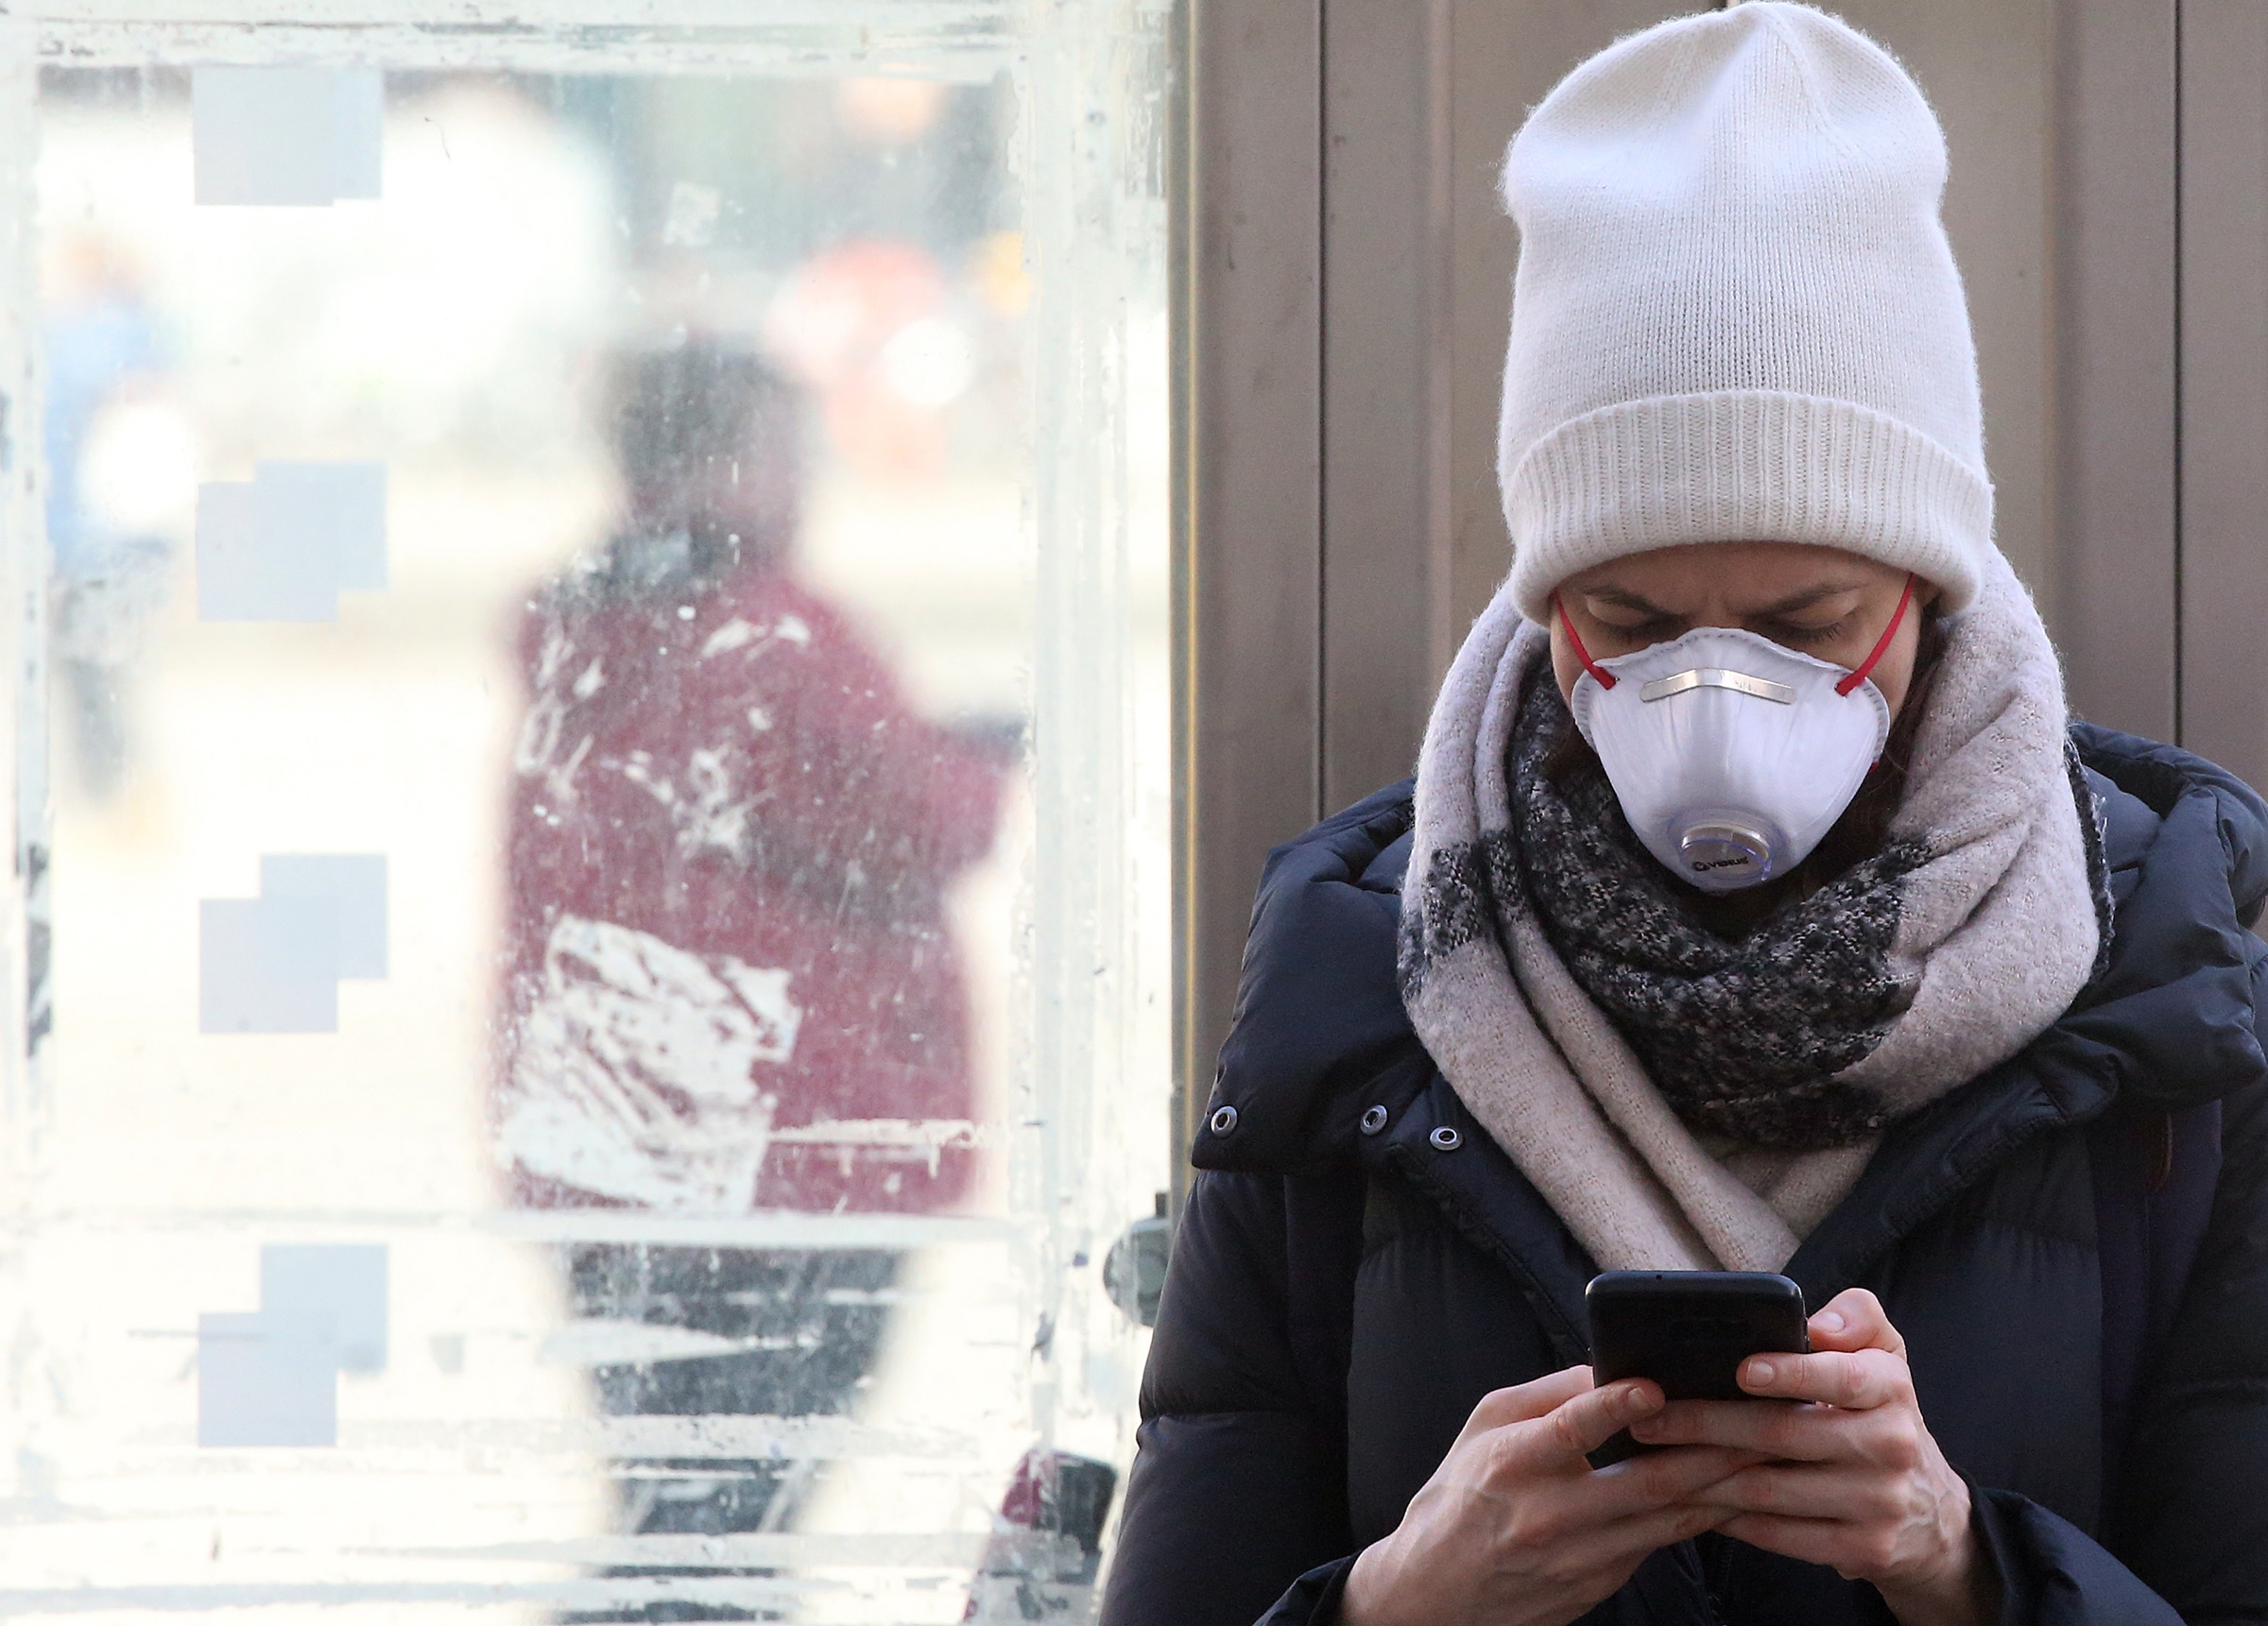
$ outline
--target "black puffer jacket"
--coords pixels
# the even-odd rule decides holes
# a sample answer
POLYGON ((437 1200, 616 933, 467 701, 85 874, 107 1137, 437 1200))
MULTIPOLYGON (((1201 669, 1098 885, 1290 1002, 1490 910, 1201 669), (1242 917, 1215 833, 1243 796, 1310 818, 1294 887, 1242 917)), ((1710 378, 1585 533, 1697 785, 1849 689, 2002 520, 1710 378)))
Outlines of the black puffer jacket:
MULTIPOLYGON (((2106 821, 2117 923, 2107 967, 2061 1020, 2023 1053, 1901 1125, 1788 1267, 1814 1307, 1852 1284, 1873 1289, 1906 1339, 1925 1419, 1976 1492, 1979 1525, 2003 1576, 2006 1622, 2137 1626, 2268 1622, 2268 1071, 2257 1032, 2268 950, 2244 929, 2268 888, 2268 807, 2226 774, 2184 752, 2083 727, 2074 730, 2106 821), (2131 1383, 2111 1371, 2142 1307, 2104 1303, 2106 1278, 2133 1293, 2145 1274, 2104 1266, 2121 1224, 2118 1146, 2162 1158, 2169 1112, 2177 1125, 2217 1118, 2220 1163, 2196 1190, 2204 1240, 2131 1383), (2105 1414, 2131 1397, 2133 1429, 2105 1414)), ((1393 980, 1398 895, 1412 813, 1407 784, 1375 796, 1270 856, 1211 1121, 1193 1152, 1200 1172, 1177 1238, 1143 1395, 1144 1421, 1103 1615, 1104 1626, 1324 1626, 1353 1552, 1390 1532, 1482 1395, 1585 1360, 1581 1302, 1593 1265, 1529 1183, 1467 1115, 1408 1028, 1393 980), (1456 1151, 1435 1151, 1428 1135, 1445 1122, 1463 1131, 1456 1151), (1388 1109, 1383 1131, 1364 1135, 1358 1121, 1374 1104, 1388 1109)), ((1829 1626, 1890 1618, 1871 1587, 1712 1535, 1658 1552, 1587 1621, 1623 1626, 1829 1626)))

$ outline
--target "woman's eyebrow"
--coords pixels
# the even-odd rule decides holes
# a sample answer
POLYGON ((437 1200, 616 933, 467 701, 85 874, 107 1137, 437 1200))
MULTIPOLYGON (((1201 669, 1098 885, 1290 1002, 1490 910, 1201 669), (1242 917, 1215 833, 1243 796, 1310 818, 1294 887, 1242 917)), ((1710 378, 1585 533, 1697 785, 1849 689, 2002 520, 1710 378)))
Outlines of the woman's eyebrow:
POLYGON ((1671 617, 1674 613, 1660 608, 1638 593, 1612 587, 1601 587, 1583 590, 1583 597, 1617 608, 1630 610, 1653 617, 1671 617))
POLYGON ((1863 590, 1864 583, 1847 582, 1836 584, 1824 584, 1801 590, 1777 602, 1749 612, 1752 616, 1766 617, 1792 614, 1812 608, 1827 598, 1863 590))

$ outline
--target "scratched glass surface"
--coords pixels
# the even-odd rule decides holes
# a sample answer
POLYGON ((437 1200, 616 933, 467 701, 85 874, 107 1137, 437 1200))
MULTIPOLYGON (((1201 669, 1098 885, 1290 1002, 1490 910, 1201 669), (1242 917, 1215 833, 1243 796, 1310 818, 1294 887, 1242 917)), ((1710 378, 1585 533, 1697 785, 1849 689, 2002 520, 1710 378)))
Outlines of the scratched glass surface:
POLYGON ((1163 12, 1104 3, 1003 12, 988 50, 765 38, 721 62, 692 40, 546 58, 539 31, 429 46, 345 8, 346 40, 262 63, 208 33, 55 31, 10 119, 38 137, 1 205, 32 227, 13 263, 11 567, 26 605, 15 718, 24 1001, 9 1075, 0 1617, 316 1619, 955 1621, 1087 1617, 1128 1460, 1168 1172, 1163 12))

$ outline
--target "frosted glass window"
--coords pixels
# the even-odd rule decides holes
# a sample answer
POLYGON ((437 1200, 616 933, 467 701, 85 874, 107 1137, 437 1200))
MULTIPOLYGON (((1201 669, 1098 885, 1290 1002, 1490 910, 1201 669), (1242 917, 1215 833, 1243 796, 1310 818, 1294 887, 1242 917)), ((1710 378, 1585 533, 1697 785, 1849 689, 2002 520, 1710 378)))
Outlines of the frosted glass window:
POLYGON ((16 8, 0 37, 0 346, 16 870, 0 909, 5 1101, 0 1618, 75 1619, 1013 1621, 1088 1617, 1127 1465, 1169 1176, 1164 6, 704 3, 516 9, 277 0, 268 9, 16 8))

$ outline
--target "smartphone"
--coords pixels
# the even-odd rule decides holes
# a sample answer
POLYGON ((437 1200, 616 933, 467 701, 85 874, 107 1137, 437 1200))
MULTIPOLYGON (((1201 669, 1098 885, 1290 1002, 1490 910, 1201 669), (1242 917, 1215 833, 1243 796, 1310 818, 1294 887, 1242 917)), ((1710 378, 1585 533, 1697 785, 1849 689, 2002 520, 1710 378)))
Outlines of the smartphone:
MULTIPOLYGON (((1752 1399, 1737 1384, 1740 1362, 1761 1353, 1810 1353, 1806 1309, 1800 1286, 1786 1276, 1771 1273, 1615 1271, 1597 1275, 1589 1282, 1586 1297, 1594 1381, 1601 1386, 1623 1378, 1644 1378, 1658 1383, 1668 1399, 1752 1399)), ((1601 1467, 1646 1449, 1624 1431, 1590 1457, 1601 1467)))

